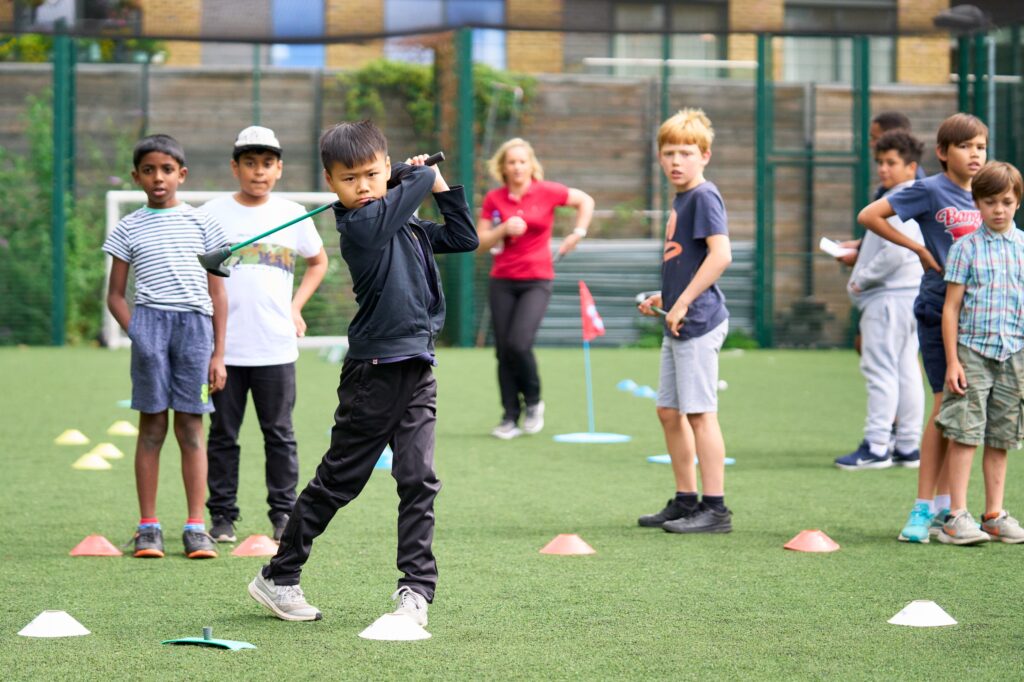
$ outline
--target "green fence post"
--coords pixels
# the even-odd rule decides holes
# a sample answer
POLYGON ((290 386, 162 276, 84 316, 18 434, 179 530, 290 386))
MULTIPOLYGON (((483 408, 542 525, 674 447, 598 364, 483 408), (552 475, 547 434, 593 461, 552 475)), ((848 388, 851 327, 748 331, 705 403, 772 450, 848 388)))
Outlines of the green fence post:
POLYGON ((261 64, 262 54, 261 45, 257 43, 253 47, 252 106, 252 125, 261 125, 261 64))
MULTIPOLYGON (((670 115, 670 79, 671 71, 668 61, 671 57, 671 35, 667 32, 662 35, 661 55, 662 61, 660 73, 660 123, 665 121, 670 115)), ((667 224, 669 205, 669 193, 668 180, 664 173, 659 172, 660 206, 662 211, 661 224, 662 232, 667 224)))
POLYGON ((958 111, 966 113, 970 112, 970 39, 966 36, 961 36, 957 38, 958 48, 958 111))
MULTIPOLYGON (((474 211, 474 163, 475 155, 474 132, 474 90, 471 28, 460 28, 456 35, 456 63, 458 87, 457 102, 457 172, 459 183, 463 185, 471 216, 474 211)), ((453 342, 460 347, 471 347, 474 343, 474 253, 462 253, 447 256, 454 259, 454 313, 453 342)))
POLYGON ((65 309, 65 200, 68 189, 68 152, 70 148, 69 132, 70 74, 71 65, 70 52, 71 47, 64 20, 57 20, 55 27, 52 55, 52 130, 53 164, 51 195, 51 280, 52 285, 51 308, 51 344, 58 347, 64 345, 65 309))
POLYGON ((972 36, 973 46, 973 54, 974 80, 972 96, 972 113, 986 123, 990 123, 987 107, 987 79, 988 71, 987 67, 988 57, 985 33, 979 33, 972 36))
POLYGON ((755 147, 756 203, 756 263, 755 332, 761 347, 770 347, 773 343, 773 308, 774 304, 773 289, 774 284, 773 267, 774 253, 771 217, 771 200, 768 189, 768 155, 773 132, 771 126, 771 35, 759 34, 757 38, 756 108, 755 147))
MULTIPOLYGON (((857 36, 854 40, 854 71, 853 78, 854 98, 855 152, 857 157, 853 222, 857 226, 856 216, 860 209, 870 202, 870 192, 872 163, 869 134, 871 117, 870 90, 871 83, 869 38, 865 36, 857 36)), ((862 230, 857 227, 857 233, 862 235, 862 230)))

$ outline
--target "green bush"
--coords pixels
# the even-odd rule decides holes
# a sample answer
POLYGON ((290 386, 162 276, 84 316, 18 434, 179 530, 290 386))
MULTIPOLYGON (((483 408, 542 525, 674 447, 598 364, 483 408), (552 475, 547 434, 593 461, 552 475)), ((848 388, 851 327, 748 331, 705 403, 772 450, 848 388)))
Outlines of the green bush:
MULTIPOLYGON (((28 97, 25 118, 28 153, 20 156, 0 147, 0 196, 4 196, 4 210, 0 235, 0 344, 45 344, 51 341, 52 270, 51 257, 51 206, 53 165, 51 95, 28 97)), ((69 193, 65 203, 65 340, 73 344, 95 341, 99 337, 104 303, 105 260, 101 247, 105 234, 105 203, 102 191, 84 191, 76 202, 69 193)), ((85 144, 79 155, 97 167, 130 168, 130 140, 118 136, 115 147, 109 155, 85 144)))

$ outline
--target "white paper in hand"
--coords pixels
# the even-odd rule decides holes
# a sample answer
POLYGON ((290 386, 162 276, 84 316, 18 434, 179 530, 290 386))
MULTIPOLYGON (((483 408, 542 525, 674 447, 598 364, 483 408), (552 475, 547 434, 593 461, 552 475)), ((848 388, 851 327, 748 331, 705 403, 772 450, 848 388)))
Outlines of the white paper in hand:
POLYGON ((839 258, 845 256, 854 254, 856 251, 853 249, 843 247, 837 242, 828 238, 822 237, 819 243, 819 248, 827 254, 835 258, 839 258))

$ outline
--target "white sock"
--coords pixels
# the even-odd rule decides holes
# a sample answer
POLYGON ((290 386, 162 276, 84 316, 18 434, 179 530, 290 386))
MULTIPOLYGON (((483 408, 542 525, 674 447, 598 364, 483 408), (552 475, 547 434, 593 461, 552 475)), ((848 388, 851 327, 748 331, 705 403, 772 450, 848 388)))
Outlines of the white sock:
POLYGON ((924 504, 928 505, 929 509, 932 514, 936 513, 935 504, 934 500, 918 498, 915 500, 915 504, 924 504))
POLYGON ((869 441, 869 450, 872 455, 878 457, 887 457, 888 453, 889 453, 888 442, 883 444, 871 443, 869 441))
POLYGON ((951 499, 950 495, 936 495, 934 502, 934 507, 933 512, 951 508, 950 507, 951 499))

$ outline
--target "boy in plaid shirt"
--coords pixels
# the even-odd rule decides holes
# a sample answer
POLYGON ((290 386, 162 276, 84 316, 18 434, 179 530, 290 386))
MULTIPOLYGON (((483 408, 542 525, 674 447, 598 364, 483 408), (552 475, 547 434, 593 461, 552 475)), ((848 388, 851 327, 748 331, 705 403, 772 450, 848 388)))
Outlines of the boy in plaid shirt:
POLYGON ((1024 234, 1017 230, 1013 218, 1021 203, 1024 186, 1020 172, 1010 164, 995 162, 987 164, 973 179, 972 194, 984 222, 981 228, 953 243, 948 254, 945 272, 947 291, 941 320, 947 364, 946 382, 941 410, 935 422, 949 440, 947 455, 952 509, 937 537, 945 544, 970 545, 995 540, 1013 544, 1024 542, 1024 532, 1018 522, 1002 508, 1008 449, 1019 449, 1024 435, 1024 418, 1021 413, 1024 384, 1024 234), (974 451, 984 442, 985 511, 980 528, 967 510, 967 491, 974 451))

